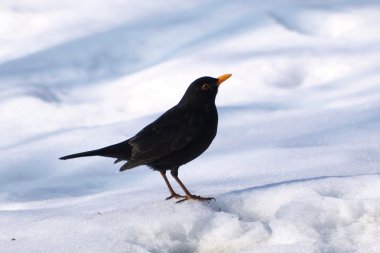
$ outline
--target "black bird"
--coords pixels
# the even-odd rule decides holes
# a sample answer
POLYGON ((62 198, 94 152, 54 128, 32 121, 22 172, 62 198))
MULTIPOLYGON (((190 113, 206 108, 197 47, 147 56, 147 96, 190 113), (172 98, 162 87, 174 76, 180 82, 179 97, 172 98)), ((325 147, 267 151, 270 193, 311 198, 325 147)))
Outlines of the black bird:
POLYGON ((163 177, 171 195, 166 199, 177 198, 183 198, 177 202, 185 201, 190 199, 199 200, 212 200, 210 198, 192 195, 178 177, 178 170, 180 166, 186 164, 200 155, 207 149, 217 134, 218 116, 215 101, 219 86, 223 82, 231 76, 231 74, 226 74, 217 78, 209 77, 201 77, 192 82, 186 91, 179 103, 170 109, 153 122, 141 130, 133 137, 120 143, 94 150, 65 156, 60 158, 62 160, 88 156, 99 156, 116 158, 115 163, 122 161, 127 161, 120 169, 120 171, 128 170, 141 165, 146 165, 155 170, 160 172, 163 177), (184 191, 186 196, 182 196, 176 193, 171 186, 166 176, 166 170, 170 170, 173 177, 184 191))

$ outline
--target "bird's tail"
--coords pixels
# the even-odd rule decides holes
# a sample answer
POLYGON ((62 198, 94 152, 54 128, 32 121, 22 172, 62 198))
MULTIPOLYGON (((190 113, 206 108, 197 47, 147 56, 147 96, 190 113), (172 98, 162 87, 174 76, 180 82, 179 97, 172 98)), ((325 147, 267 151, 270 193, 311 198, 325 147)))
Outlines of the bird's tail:
POLYGON ((101 155, 102 154, 98 151, 100 150, 94 150, 90 151, 82 152, 78 153, 69 155, 61 157, 58 159, 64 160, 76 158, 80 157, 93 156, 101 155))
POLYGON ((120 172, 131 169, 140 165, 140 164, 133 163, 129 162, 125 163, 119 170, 120 172))
POLYGON ((64 160, 81 157, 94 156, 99 156, 116 158, 117 159, 115 163, 124 160, 129 160, 132 150, 132 146, 130 146, 128 142, 130 140, 126 140, 126 141, 109 146, 102 148, 94 150, 68 155, 60 158, 58 159, 64 160))

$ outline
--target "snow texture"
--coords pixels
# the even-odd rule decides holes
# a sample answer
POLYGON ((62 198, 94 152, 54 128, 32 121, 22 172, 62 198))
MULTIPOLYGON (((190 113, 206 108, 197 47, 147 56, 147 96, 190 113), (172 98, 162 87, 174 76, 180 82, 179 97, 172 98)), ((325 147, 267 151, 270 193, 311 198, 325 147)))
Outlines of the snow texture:
MULTIPOLYGON (((48 1, 5 0, 0 3, 0 185, 0 252, 261 252, 270 253, 319 252, 340 253, 363 252, 380 253, 380 32, 380 0, 355 1, 351 0, 311 1, 294 0, 238 1, 195 0, 191 1, 84 0, 48 1), (233 77, 221 85, 217 100, 219 119, 218 135, 209 149, 199 158, 180 168, 179 176, 193 193, 217 198, 209 203, 187 202, 180 204, 165 200, 168 191, 160 175, 143 166, 120 174, 111 159, 97 157, 60 161, 58 157, 119 142, 131 136, 177 102, 189 84, 196 78, 207 75, 216 77, 231 72, 233 77)), ((179 187, 169 178, 178 192, 179 187)))

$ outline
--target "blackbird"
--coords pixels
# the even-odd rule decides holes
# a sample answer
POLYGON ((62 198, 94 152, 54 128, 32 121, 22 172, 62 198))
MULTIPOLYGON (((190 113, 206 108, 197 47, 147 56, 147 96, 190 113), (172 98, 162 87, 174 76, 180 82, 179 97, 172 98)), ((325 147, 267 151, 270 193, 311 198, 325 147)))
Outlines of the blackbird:
POLYGON ((206 76, 197 79, 191 83, 179 103, 170 109, 153 122, 145 127, 134 136, 126 141, 102 148, 61 157, 62 160, 88 156, 99 156, 116 158, 115 163, 122 161, 127 161, 120 169, 120 171, 128 170, 141 165, 147 165, 152 169, 160 172, 171 194, 167 199, 176 198, 182 198, 176 203, 188 200, 212 200, 213 198, 199 196, 191 194, 178 177, 178 170, 180 166, 186 164, 200 155, 207 149, 217 134, 218 116, 215 101, 219 86, 223 82, 229 78, 232 74, 226 74, 216 78, 206 76), (173 177, 184 191, 185 196, 181 196, 175 192, 170 184, 166 175, 166 170, 170 170, 173 177))

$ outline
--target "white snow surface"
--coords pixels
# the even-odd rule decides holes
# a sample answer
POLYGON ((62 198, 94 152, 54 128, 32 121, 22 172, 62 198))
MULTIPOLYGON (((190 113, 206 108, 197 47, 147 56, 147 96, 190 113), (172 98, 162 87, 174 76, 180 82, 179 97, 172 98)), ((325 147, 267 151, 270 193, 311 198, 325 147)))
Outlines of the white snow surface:
MULTIPOLYGON (((380 251, 380 1, 329 0, 207 1, 68 0, 62 1, 34 0, 2 0, 0 7, 0 252, 271 252, 276 253, 315 252, 343 253, 380 251), (200 157, 180 168, 179 176, 194 194, 215 197, 217 201, 175 204, 174 200, 165 201, 168 191, 160 175, 144 166, 122 173, 112 159, 97 157, 60 161, 58 157, 72 153, 98 148, 125 140, 179 101, 187 86, 196 78, 207 75, 216 77, 231 72, 232 77, 221 86, 216 101, 219 113, 218 134, 210 148, 200 157)), ((169 177, 175 189, 181 193, 180 187, 169 177)))

